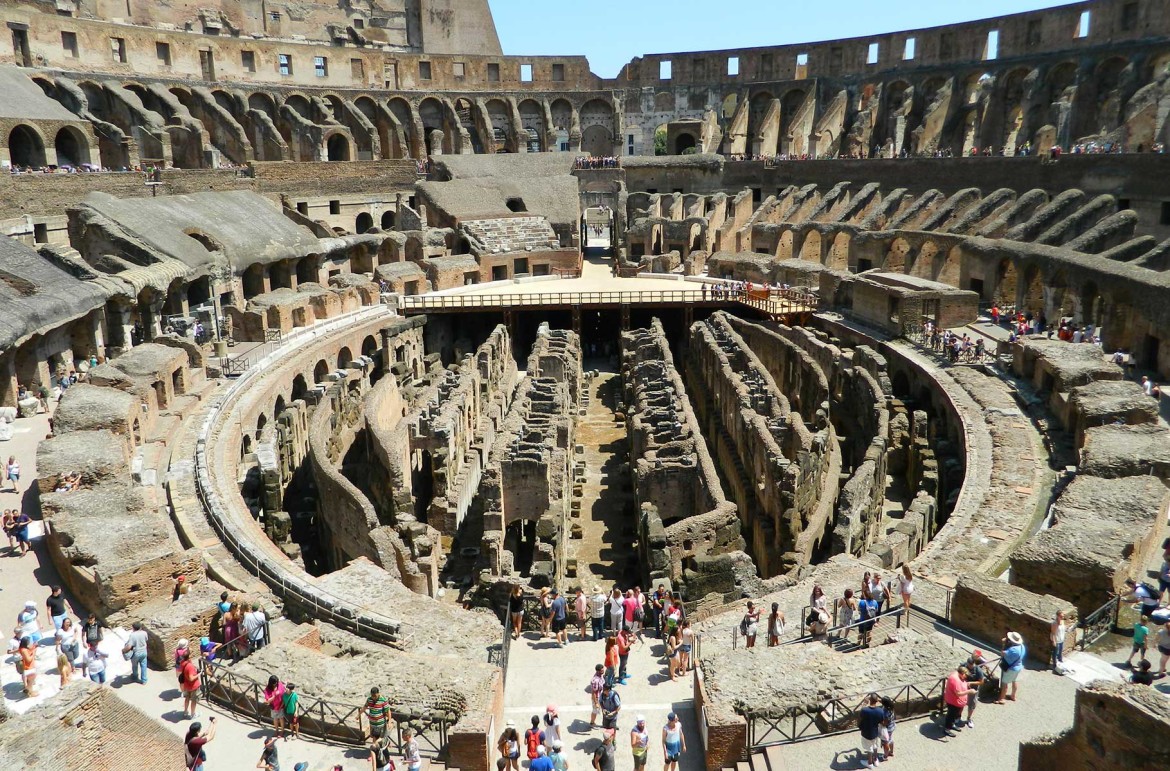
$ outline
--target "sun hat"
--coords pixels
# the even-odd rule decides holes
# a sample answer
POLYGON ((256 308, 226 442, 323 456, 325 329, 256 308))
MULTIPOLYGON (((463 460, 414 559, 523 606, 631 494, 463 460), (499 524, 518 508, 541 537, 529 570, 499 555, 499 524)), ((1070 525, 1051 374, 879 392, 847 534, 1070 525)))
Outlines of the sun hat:
POLYGON ((29 608, 35 608, 37 604, 34 600, 27 600, 24 606, 24 607, 29 608))
POLYGON ((552 746, 554 750, 559 750, 563 748, 563 742, 558 739, 553 741, 552 746))
POLYGON ((558 714, 557 708, 555 704, 550 703, 546 707, 546 712, 555 716, 558 714))
POLYGON ((516 724, 514 720, 509 719, 506 723, 506 727, 510 728, 514 728, 516 724))
POLYGON ((1016 645, 1023 644, 1023 640, 1021 635, 1017 632, 1012 631, 1007 633, 1007 639, 1012 643, 1016 645))
POLYGON ((187 638, 182 638, 178 640, 176 647, 179 648, 186 648, 189 646, 189 642, 187 638))
POLYGON ((644 715, 639 714, 636 718, 636 722, 638 723, 642 723, 646 722, 646 719, 644 715))

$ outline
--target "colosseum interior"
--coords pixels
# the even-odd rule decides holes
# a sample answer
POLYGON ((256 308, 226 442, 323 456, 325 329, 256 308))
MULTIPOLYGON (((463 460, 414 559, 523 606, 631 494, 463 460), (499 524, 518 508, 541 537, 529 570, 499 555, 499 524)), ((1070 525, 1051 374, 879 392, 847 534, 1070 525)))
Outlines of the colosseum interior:
MULTIPOLYGON (((651 756, 662 716, 677 710, 691 738, 682 771, 858 768, 856 717, 869 693, 893 698, 905 768, 1170 768, 1170 679, 1133 684, 1125 661, 1145 615, 1155 674, 1170 654, 1170 553, 1170 362, 1170 12, 1166 0, 1095 0, 961 24, 805 44, 637 56, 611 80, 594 75, 585 56, 505 56, 487 0, 274 1, 4 0, 0 69, 0 452, 25 468, 10 503, 30 515, 35 566, 8 540, 0 612, 63 585, 77 622, 92 612, 105 628, 113 671, 132 623, 144 625, 151 678, 167 680, 180 640, 228 643, 203 669, 202 708, 222 718, 208 768, 249 768, 269 719, 262 688, 271 675, 298 684, 306 738, 280 747, 289 768, 305 752, 339 768, 368 768, 366 696, 381 684, 395 722, 390 749, 402 756, 409 726, 429 767, 489 771, 505 724, 559 703, 579 765, 599 742, 582 686, 603 656, 600 643, 578 643, 573 593, 664 587, 690 622, 692 670, 622 685, 631 710, 651 713, 651 756), (1007 631, 1028 642, 1019 704, 981 706, 979 731, 943 734, 944 682, 979 647, 998 681, 1007 631), (833 609, 818 619, 814 585, 834 603, 872 573, 894 579, 906 566, 914 576, 913 596, 892 598, 867 645, 833 609), (265 646, 233 657, 220 595, 263 610, 265 646), (547 590, 569 597, 570 658, 536 631, 547 590), (525 635, 512 640, 507 598, 521 588, 525 635), (742 622, 749 600, 764 611, 760 645, 742 622), (1058 611, 1070 622, 1060 664, 1052 624, 1058 611), (1163 590, 1143 609, 1129 581, 1163 590), (777 630, 765 616, 776 605, 787 619, 777 630)), ((14 667, 4 666, 0 768, 177 768, 188 724, 159 697, 76 679, 59 689, 57 656, 40 646, 41 697, 27 696, 14 667)), ((648 637, 632 668, 661 668, 662 641, 648 637)), ((634 767, 621 733, 616 767, 634 767)))

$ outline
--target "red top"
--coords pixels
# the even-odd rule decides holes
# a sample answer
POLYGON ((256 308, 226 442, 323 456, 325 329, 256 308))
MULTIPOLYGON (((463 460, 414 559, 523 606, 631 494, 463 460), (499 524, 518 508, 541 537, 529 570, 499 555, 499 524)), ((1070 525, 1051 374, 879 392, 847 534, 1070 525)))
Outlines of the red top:
POLYGON ((191 691, 199 688, 201 684, 198 668, 193 661, 187 659, 183 664, 180 670, 183 684, 183 690, 191 691))
POLYGON ((946 703, 952 706, 959 707, 963 707, 967 705, 969 689, 966 682, 962 680, 957 671, 950 674, 947 678, 944 693, 944 698, 946 703))

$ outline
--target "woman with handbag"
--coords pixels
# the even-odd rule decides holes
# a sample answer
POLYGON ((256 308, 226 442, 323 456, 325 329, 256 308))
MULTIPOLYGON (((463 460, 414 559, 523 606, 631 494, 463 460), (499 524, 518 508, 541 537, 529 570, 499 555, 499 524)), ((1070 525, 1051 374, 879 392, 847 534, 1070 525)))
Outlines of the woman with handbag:
POLYGON ((186 766, 189 771, 204 771, 203 764, 206 760, 205 745, 215 738, 216 730, 216 719, 214 715, 209 718, 211 728, 204 734, 201 723, 197 721, 191 724, 184 740, 186 766))

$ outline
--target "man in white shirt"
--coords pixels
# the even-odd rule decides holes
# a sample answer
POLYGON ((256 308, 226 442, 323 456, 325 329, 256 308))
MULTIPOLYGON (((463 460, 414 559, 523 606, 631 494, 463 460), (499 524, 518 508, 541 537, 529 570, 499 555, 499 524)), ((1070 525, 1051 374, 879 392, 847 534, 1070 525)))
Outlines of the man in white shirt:
POLYGON ((877 602, 878 608, 878 612, 882 612, 887 607, 888 594, 887 590, 882 582, 881 575, 875 572, 872 578, 872 582, 869 588, 872 599, 877 602))
POLYGON ((243 620, 243 628, 248 640, 252 651, 258 650, 264 646, 267 621, 264 611, 258 606, 249 606, 251 610, 245 613, 243 620))
POLYGON ((589 600, 589 607, 593 640, 596 641, 602 638, 604 634, 604 625, 605 609, 607 597, 598 586, 595 586, 589 600))

